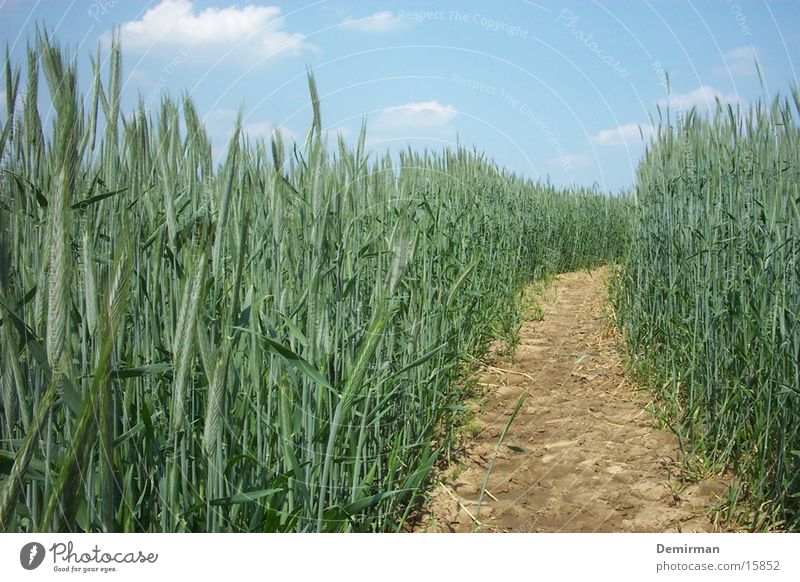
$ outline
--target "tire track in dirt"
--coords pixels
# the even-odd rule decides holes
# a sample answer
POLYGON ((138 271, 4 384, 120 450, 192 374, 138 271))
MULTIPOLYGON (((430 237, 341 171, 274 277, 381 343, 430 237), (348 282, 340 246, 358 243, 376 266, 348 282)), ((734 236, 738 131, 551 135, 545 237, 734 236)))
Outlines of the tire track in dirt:
POLYGON ((606 318, 608 269, 561 274, 538 299, 544 311, 544 320, 524 322, 520 332, 520 342, 513 362, 499 356, 481 371, 478 381, 486 390, 485 403, 473 421, 481 431, 467 442, 460 460, 434 479, 435 485, 417 531, 472 531, 481 488, 501 434, 520 396, 527 395, 496 457, 480 509, 478 531, 533 532, 641 532, 718 531, 705 509, 718 501, 728 488, 720 479, 688 484, 681 479, 678 441, 673 433, 659 428, 645 407, 649 401, 625 380, 622 361, 616 347, 618 338, 606 318))

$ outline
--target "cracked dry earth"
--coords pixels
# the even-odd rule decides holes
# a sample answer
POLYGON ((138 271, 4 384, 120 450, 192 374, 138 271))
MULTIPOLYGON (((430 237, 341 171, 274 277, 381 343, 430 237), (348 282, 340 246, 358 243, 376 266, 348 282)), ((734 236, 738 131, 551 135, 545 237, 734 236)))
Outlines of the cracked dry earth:
POLYGON ((483 404, 472 422, 477 436, 469 438, 459 458, 435 478, 433 488, 416 531, 463 532, 476 531, 517 532, 717 532, 708 507, 717 504, 728 488, 719 479, 688 483, 681 479, 679 442, 671 431, 660 428, 646 408, 648 400, 625 380, 623 364, 616 348, 618 340, 607 320, 607 282, 611 272, 607 268, 560 275, 538 299, 544 311, 544 320, 524 322, 514 361, 499 356, 482 370, 477 383, 486 390, 483 404), (510 428, 495 460, 479 513, 477 509, 479 494, 501 435, 519 399, 527 396, 510 428))

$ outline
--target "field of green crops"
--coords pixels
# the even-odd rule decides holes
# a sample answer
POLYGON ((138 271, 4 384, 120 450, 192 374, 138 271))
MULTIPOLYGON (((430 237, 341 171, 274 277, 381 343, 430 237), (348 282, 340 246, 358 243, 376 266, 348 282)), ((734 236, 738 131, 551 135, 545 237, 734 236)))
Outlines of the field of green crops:
POLYGON ((790 99, 777 99, 770 105, 756 105, 746 111, 720 106, 714 118, 703 119, 691 114, 676 120, 664 120, 660 134, 638 167, 632 244, 617 293, 617 311, 640 369, 666 402, 671 425, 695 460, 709 471, 728 469, 738 475, 738 495, 753 507, 750 526, 755 529, 779 525, 797 531, 800 523, 800 92, 794 90, 790 99))
POLYGON ((0 151, 0 527, 9 531, 396 531, 418 502, 434 462, 449 451, 455 420, 464 410, 462 379, 493 338, 512 339, 519 323, 519 293, 526 283, 549 273, 593 266, 619 256, 627 245, 626 201, 582 190, 561 191, 511 175, 476 153, 460 149, 432 153, 408 151, 398 157, 365 155, 363 131, 356 147, 326 141, 313 76, 309 78, 313 124, 303 144, 247 139, 238 121, 223 164, 214 166, 210 141, 192 101, 163 99, 155 110, 120 111, 121 63, 117 47, 103 68, 97 55, 93 85, 84 96, 62 51, 42 37, 20 71, 6 63, 6 109, 0 151), (41 94, 53 101, 44 118, 36 103, 41 94))
POLYGON ((475 151, 458 148, 433 152, 367 153, 364 127, 355 146, 327 138, 313 76, 308 76, 312 125, 302 143, 249 138, 238 118, 222 163, 216 164, 202 120, 189 97, 122 111, 120 47, 95 57, 93 84, 82 94, 71 59, 42 34, 20 66, 5 60, 5 114, 0 139, 0 531, 398 531, 423 498, 433 466, 449 453, 465 408, 465 380, 496 339, 513 344, 521 319, 520 293, 527 284, 555 273, 620 261, 612 291, 617 316, 635 372, 659 395, 664 418, 680 439, 688 468, 700 476, 724 472, 735 475, 729 510, 744 507, 752 529, 800 527, 800 93, 743 111, 722 105, 711 117, 667 114, 639 166, 633 200, 578 188, 563 190, 514 175, 475 151))

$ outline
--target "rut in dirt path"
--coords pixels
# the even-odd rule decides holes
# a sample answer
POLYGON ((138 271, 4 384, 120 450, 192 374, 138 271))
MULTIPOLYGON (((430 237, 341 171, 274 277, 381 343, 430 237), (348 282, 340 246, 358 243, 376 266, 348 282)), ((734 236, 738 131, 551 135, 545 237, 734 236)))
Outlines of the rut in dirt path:
POLYGON ((630 532, 715 531, 705 509, 725 494, 726 486, 717 480, 687 485, 680 480, 678 441, 672 432, 659 429, 645 407, 648 401, 626 382, 620 357, 606 317, 608 269, 567 273, 558 277, 539 300, 544 312, 544 320, 523 323, 520 342, 513 362, 499 357, 481 372, 478 383, 487 390, 485 403, 474 421, 480 426, 479 434, 468 442, 462 459, 436 479, 421 531, 472 531, 479 495, 501 434, 520 396, 527 396, 498 452, 478 516, 477 531, 538 532, 630 532))

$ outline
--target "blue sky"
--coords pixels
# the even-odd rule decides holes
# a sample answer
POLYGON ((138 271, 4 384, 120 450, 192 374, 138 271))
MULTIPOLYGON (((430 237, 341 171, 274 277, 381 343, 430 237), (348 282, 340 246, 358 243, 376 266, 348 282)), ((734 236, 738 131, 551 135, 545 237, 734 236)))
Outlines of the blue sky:
POLYGON ((252 135, 268 135, 277 126, 287 136, 302 140, 312 116, 305 78, 306 66, 313 67, 322 99, 323 125, 331 132, 354 142, 362 119, 368 119, 369 146, 375 151, 408 147, 437 149, 457 142, 480 149, 502 165, 527 176, 561 185, 575 183, 614 191, 630 186, 658 105, 669 104, 674 111, 713 106, 715 99, 744 106, 766 95, 786 94, 797 81, 800 63, 800 0, 767 2, 754 0, 567 2, 508 0, 501 2, 385 1, 245 2, 162 0, 143 2, 120 0, 0 0, 0 38, 19 64, 38 24, 45 24, 63 46, 78 53, 83 91, 89 88, 89 57, 117 26, 123 42, 124 108, 130 112, 141 96, 153 112, 163 90, 175 96, 191 92, 219 154, 223 149, 239 107, 244 105, 246 130, 252 135), (758 62, 763 74, 763 88, 754 63, 758 62), (671 95, 667 93, 665 75, 670 75, 671 95))

